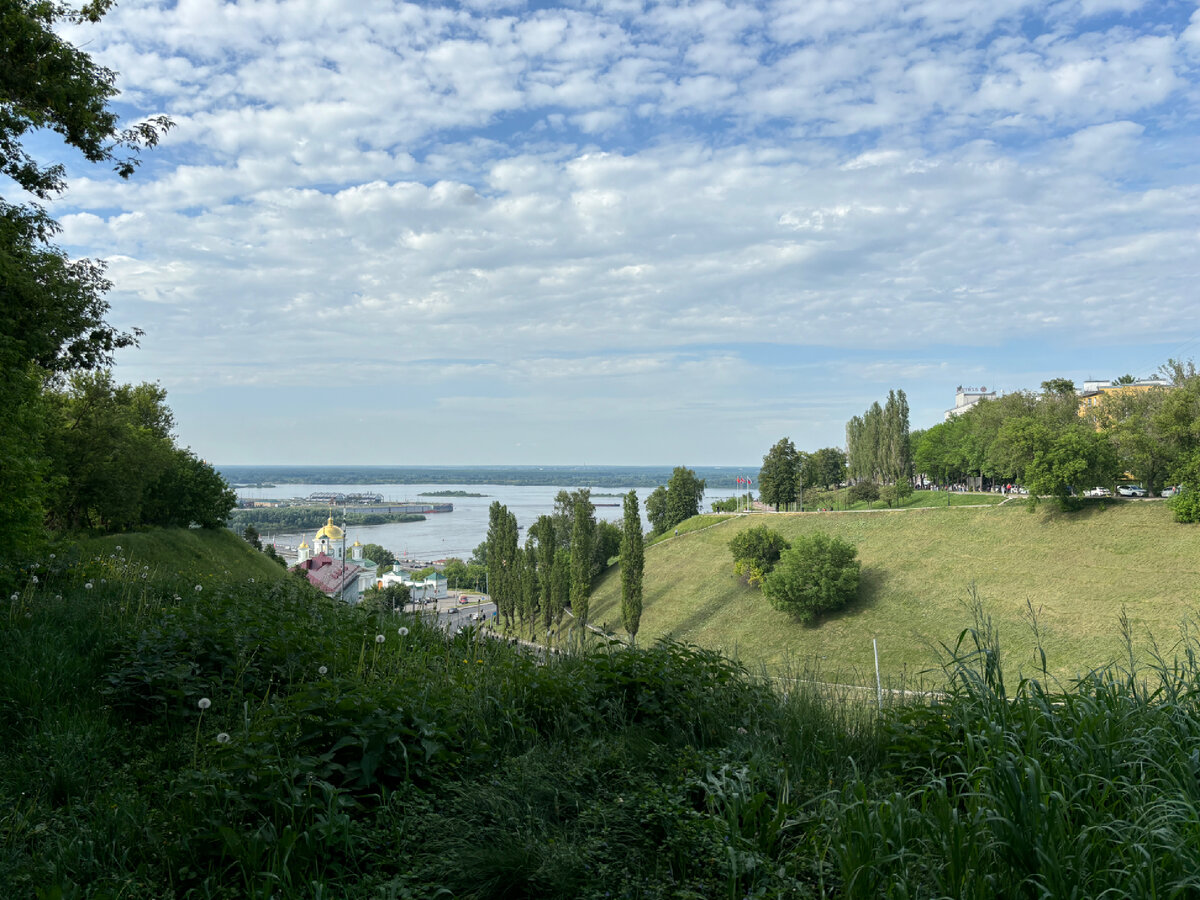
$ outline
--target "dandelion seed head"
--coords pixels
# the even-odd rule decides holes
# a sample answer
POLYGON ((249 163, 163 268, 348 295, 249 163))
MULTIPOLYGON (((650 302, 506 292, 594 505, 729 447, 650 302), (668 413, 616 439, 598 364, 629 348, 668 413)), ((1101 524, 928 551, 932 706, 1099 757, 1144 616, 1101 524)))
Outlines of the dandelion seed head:
POLYGON ((382 644, 385 640, 385 636, 382 634, 377 634, 375 640, 377 644, 382 644))
POLYGON ((92 582, 87 582, 83 585, 86 590, 90 590, 94 588, 92 582))
POLYGON ((408 627, 401 626, 398 630, 398 634, 403 637, 408 635, 409 631, 408 627))
POLYGON ((326 666, 323 665, 318 668, 319 675, 323 676, 327 674, 328 670, 326 666))
POLYGON ((217 742, 223 744, 229 743, 231 739, 230 734, 222 732, 217 735, 217 742))
POLYGON ((49 555, 49 559, 53 560, 56 559, 56 554, 52 553, 49 555))
POLYGON ((10 599, 11 601, 15 601, 19 599, 19 593, 15 592, 11 595, 10 599))
POLYGON ((201 710, 205 710, 211 707, 211 701, 208 697, 203 697, 198 700, 198 706, 201 710))
POLYGON ((194 585, 194 589, 197 593, 202 591, 202 585, 198 584, 194 585))

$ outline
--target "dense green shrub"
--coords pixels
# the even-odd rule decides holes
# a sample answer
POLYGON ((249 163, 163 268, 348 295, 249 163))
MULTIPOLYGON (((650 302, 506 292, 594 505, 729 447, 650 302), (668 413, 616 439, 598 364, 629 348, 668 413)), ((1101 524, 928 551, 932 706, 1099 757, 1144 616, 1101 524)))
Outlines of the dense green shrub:
POLYGON ((879 497, 887 503, 888 507, 898 506, 911 496, 913 492, 912 484, 905 479, 903 479, 893 484, 883 486, 879 491, 879 497))
POLYGON ((734 560, 734 570, 737 575, 746 576, 748 583, 759 587, 767 574, 771 572, 783 552, 791 546, 783 536, 764 525, 758 525, 743 531, 734 537, 728 544, 734 560))
POLYGON ((1167 499, 1167 504, 1174 514, 1175 521, 1182 523, 1193 523, 1200 522, 1200 491, 1193 489, 1186 489, 1180 493, 1167 499))
POLYGON ((868 480, 858 482, 850 487, 848 493, 849 500, 852 502, 865 502, 870 503, 879 499, 880 495, 880 490, 878 485, 874 481, 868 480))
POLYGON ((792 547, 782 554, 776 567, 764 580, 763 591, 774 608, 793 614, 801 622, 809 622, 820 613, 840 608, 855 598, 858 587, 861 563, 856 559, 857 549, 851 544, 821 532, 798 537, 792 547))

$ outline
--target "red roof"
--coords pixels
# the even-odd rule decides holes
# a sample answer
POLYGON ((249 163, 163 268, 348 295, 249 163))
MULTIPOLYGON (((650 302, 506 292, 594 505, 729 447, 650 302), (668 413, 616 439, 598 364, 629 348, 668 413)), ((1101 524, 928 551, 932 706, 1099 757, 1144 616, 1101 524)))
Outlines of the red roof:
POLYGON ((319 590, 330 596, 338 595, 347 587, 355 583, 362 568, 358 565, 333 558, 324 553, 321 553, 299 565, 305 568, 309 582, 319 590))

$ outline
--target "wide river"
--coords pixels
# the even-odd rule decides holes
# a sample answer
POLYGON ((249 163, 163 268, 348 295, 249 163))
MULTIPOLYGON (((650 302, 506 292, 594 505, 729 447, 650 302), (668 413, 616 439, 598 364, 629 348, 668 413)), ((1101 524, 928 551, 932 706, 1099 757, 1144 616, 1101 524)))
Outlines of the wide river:
MULTIPOLYGON (((454 512, 427 514, 424 522, 348 527, 347 540, 379 544, 400 558, 428 562, 454 557, 468 559, 476 547, 486 539, 488 527, 488 507, 497 500, 515 515, 524 541, 525 531, 540 515, 553 513, 554 497, 562 490, 576 490, 559 486, 416 484, 408 485, 386 484, 284 484, 271 488, 237 488, 240 498, 256 499, 305 498, 314 492, 379 493, 387 501, 395 502, 404 500, 453 503, 454 512), (455 490, 486 495, 479 497, 454 497, 421 496, 429 493, 455 490)), ((622 496, 629 489, 599 488, 591 492, 597 519, 619 524, 623 517, 622 496)), ((312 543, 313 533, 268 533, 264 526, 263 540, 294 548, 303 538, 312 543)), ((709 511, 713 501, 733 496, 737 490, 720 489, 706 491, 701 511, 709 511)), ((643 529, 648 530, 643 504, 653 488, 636 488, 642 511, 643 529)))

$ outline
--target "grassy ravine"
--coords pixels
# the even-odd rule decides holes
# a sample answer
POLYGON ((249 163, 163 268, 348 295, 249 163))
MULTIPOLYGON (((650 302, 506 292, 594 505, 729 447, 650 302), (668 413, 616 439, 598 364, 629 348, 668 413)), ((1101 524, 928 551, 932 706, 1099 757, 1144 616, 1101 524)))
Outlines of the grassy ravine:
MULTIPOLYGON (((668 635, 734 654, 751 665, 764 664, 775 673, 794 662, 863 684, 874 682, 872 639, 878 639, 881 670, 886 678, 909 678, 934 664, 937 645, 952 642, 962 627, 968 592, 973 582, 1004 642, 1008 669, 1027 672, 1038 659, 1028 617, 1030 606, 1037 612, 1052 673, 1067 678, 1124 657, 1117 625, 1123 612, 1128 617, 1139 652, 1148 649, 1150 634, 1166 649, 1179 637, 1180 624, 1195 612, 1200 580, 1200 528, 1172 523, 1170 513, 1160 501, 1110 502, 1094 502, 1078 513, 1063 513, 1047 502, 1031 513, 1022 502, 994 508, 752 515, 659 543, 647 550, 640 638, 668 635), (763 523, 790 538, 819 529, 854 542, 863 565, 860 599, 851 606, 806 628, 771 608, 761 594, 733 574, 728 542, 739 530, 763 523)), ((619 630, 620 574, 614 569, 597 584, 591 604, 590 621, 619 630)))
POLYGON ((252 551, 242 539, 227 529, 156 529, 119 535, 110 535, 69 542, 61 558, 97 561, 96 557, 115 559, 123 556, 149 566, 161 577, 173 572, 183 576, 227 580, 236 579, 277 580, 286 576, 286 569, 263 554, 252 551))
POLYGON ((1181 663, 1136 671, 1111 669, 1059 693, 1043 682, 1004 682, 994 635, 978 608, 947 670, 948 695, 888 702, 882 710, 798 682, 769 686, 714 652, 674 643, 638 649, 615 646, 538 663, 511 645, 468 630, 452 638, 389 614, 384 619, 325 600, 294 577, 264 583, 249 572, 257 562, 232 545, 219 570, 141 561, 127 536, 75 563, 61 550, 34 568, 0 573, 18 586, 4 601, 0 646, 0 898, 80 898, 684 898, 947 897, 978 898, 1195 896, 1200 887, 1199 644, 1189 640, 1181 663))

